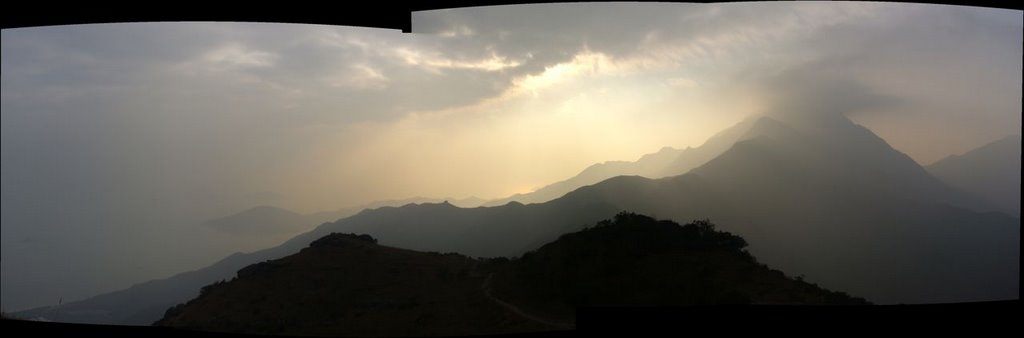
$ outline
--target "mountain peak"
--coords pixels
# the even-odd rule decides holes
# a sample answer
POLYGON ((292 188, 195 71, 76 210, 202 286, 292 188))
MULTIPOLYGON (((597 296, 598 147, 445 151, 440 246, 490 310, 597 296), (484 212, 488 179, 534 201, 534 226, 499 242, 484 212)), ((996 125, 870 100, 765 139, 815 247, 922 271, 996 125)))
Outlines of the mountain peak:
POLYGON ((347 247, 354 243, 361 244, 377 244, 378 240, 375 238, 367 234, 357 235, 353 233, 336 233, 332 232, 332 233, 310 243, 309 247, 347 247))
POLYGON ((752 120, 750 130, 765 128, 780 128, 778 127, 790 128, 779 119, 775 117, 767 115, 761 115, 752 120))
POLYGON ((765 136, 772 137, 778 137, 786 135, 792 135, 798 132, 788 124, 783 122, 778 119, 771 116, 763 115, 751 121, 749 126, 743 134, 742 136, 736 139, 737 142, 765 136))
POLYGON ((740 140, 733 148, 714 160, 695 170, 699 175, 726 180, 735 180, 737 176, 749 172, 749 167, 802 176, 801 180, 827 186, 837 187, 841 184, 865 198, 879 193, 922 201, 929 201, 965 207, 977 210, 991 210, 983 202, 950 188, 932 176, 922 167, 907 155, 893 148, 870 130, 853 122, 841 114, 766 114, 755 119, 751 126, 740 140), (720 174, 726 172, 734 173, 730 175, 720 174))
POLYGON ((769 117, 778 121, 799 129, 811 132, 818 131, 834 132, 838 130, 847 129, 858 125, 843 114, 837 113, 813 113, 793 111, 775 112, 765 113, 759 120, 769 117))

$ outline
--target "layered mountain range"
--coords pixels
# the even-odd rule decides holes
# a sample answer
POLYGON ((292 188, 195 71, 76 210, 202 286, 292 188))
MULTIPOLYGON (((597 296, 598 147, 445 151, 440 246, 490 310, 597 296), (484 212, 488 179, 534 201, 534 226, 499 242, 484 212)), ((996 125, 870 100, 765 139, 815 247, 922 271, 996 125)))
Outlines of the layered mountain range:
MULTIPOLYGON (((364 210, 355 215, 324 224, 272 248, 245 254, 236 254, 209 267, 63 306, 59 320, 101 323, 148 324, 159 318, 166 308, 195 297, 203 285, 232 277, 237 270, 250 264, 294 254, 317 239, 334 232, 365 233, 377 238, 382 245, 421 251, 455 252, 472 257, 515 257, 553 241, 559 237, 627 210, 681 222, 710 218, 724 230, 740 235, 752 243, 748 251, 766 264, 831 289, 842 290, 876 303, 931 303, 1018 299, 1020 218, 1002 211, 1006 209, 976 194, 945 183, 867 129, 840 115, 778 115, 752 117, 710 139, 701 147, 683 150, 666 149, 635 162, 597 165, 577 177, 518 198, 529 205, 514 200, 493 207, 461 208, 447 202, 417 204, 364 210)), ((47 316, 54 309, 38 309, 18 314, 24 317, 47 316)))

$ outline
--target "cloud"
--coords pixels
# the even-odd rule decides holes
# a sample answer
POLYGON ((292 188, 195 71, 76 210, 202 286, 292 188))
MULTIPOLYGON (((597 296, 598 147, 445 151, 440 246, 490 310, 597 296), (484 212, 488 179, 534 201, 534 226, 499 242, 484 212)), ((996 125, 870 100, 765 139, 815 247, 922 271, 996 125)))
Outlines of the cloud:
POLYGON ((446 58, 443 54, 436 51, 427 51, 417 50, 406 47, 396 48, 394 53, 408 65, 418 66, 427 71, 436 74, 441 74, 444 69, 463 69, 480 70, 490 72, 500 71, 509 68, 513 68, 518 66, 522 63, 514 60, 509 60, 505 57, 492 53, 489 57, 475 60, 458 60, 446 58))
POLYGON ((745 95, 757 95, 762 103, 763 113, 790 115, 794 114, 829 115, 842 115, 888 108, 901 103, 899 98, 881 93, 853 77, 842 67, 829 60, 820 60, 816 62, 807 63, 759 78, 750 79, 751 90, 745 95))
MULTIPOLYGON (((787 46, 819 29, 846 24, 874 14, 878 7, 871 4, 810 4, 780 6, 765 4, 649 4, 639 5, 617 4, 590 4, 583 6, 555 4, 487 7, 421 12, 413 14, 413 32, 451 37, 449 33, 463 28, 474 33, 448 39, 437 39, 435 46, 439 57, 465 56, 487 57, 473 52, 485 50, 493 56, 514 62, 495 82, 506 87, 497 96, 476 100, 468 109, 477 109, 487 102, 502 102, 518 95, 536 95, 544 88, 550 88, 575 77, 600 76, 628 76, 664 74, 666 83, 675 83, 669 77, 697 79, 700 72, 710 68, 728 68, 753 61, 785 63, 790 55, 781 55, 787 46), (629 23, 628 27, 611 23, 629 23)), ((459 107, 445 107, 440 110, 452 111, 459 107)))
POLYGON ((334 87, 345 86, 358 89, 379 90, 387 89, 390 79, 384 75, 381 71, 366 64, 354 64, 350 66, 351 73, 345 75, 339 80, 330 83, 334 87))
POLYGON ((275 61, 279 58, 279 55, 263 51, 248 48, 242 44, 236 43, 229 43, 220 47, 205 53, 201 56, 199 61, 204 63, 213 70, 226 70, 250 68, 270 67, 274 66, 275 61))

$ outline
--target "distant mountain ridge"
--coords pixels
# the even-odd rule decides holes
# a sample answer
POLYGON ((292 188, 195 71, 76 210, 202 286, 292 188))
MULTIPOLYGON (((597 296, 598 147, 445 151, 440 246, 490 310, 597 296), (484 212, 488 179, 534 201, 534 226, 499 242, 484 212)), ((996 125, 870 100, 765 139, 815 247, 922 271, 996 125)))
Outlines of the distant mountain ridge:
POLYGON ((581 187, 597 183, 611 177, 627 175, 636 175, 651 178, 659 178, 684 174, 688 171, 707 162, 726 150, 742 138, 745 133, 756 121, 756 117, 752 116, 712 136, 700 146, 695 148, 677 149, 670 147, 664 147, 657 152, 643 155, 639 160, 633 162, 623 161, 609 161, 592 165, 588 167, 574 177, 542 187, 530 193, 518 194, 504 198, 488 201, 482 206, 498 206, 514 201, 526 204, 547 202, 581 187))
POLYGON ((301 233, 308 231, 323 223, 351 216, 363 210, 389 206, 399 206, 409 204, 449 202, 463 207, 476 207, 486 201, 476 197, 470 197, 465 199, 414 197, 397 200, 387 200, 377 201, 353 207, 342 208, 332 211, 324 211, 307 214, 302 214, 278 207, 266 205, 257 206, 238 213, 205 222, 204 226, 234 235, 248 238, 259 237, 268 238, 274 244, 279 243, 301 233))
POLYGON ((318 224, 311 217, 280 208, 269 206, 258 206, 233 215, 207 221, 202 225, 236 235, 247 236, 277 235, 284 233, 293 233, 305 230, 303 226, 318 224))
POLYGON ((1010 135, 977 148, 961 155, 952 155, 925 167, 931 174, 945 182, 951 186, 981 197, 997 206, 1002 210, 1019 217, 1020 212, 1021 162, 1021 135, 1010 135))

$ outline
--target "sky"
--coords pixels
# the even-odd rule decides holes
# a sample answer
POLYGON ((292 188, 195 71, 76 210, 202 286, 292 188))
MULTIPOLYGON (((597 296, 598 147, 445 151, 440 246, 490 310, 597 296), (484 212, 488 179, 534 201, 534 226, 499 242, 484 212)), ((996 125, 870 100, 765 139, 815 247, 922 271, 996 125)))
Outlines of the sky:
POLYGON ((303 212, 330 210, 374 201, 419 196, 500 198, 568 178, 595 162, 635 159, 664 147, 697 146, 713 134, 752 114, 791 109, 842 113, 874 131, 893 146, 924 165, 1021 131, 1022 11, 958 6, 853 2, 849 3, 555 4, 478 7, 412 13, 413 34, 392 30, 337 26, 261 23, 124 23, 4 29, 0 45, 2 128, 2 255, 4 311, 47 304, 57 297, 79 298, 206 265, 227 249, 182 250, 182 242, 200 248, 216 241, 198 238, 195 224, 265 203, 303 212))

